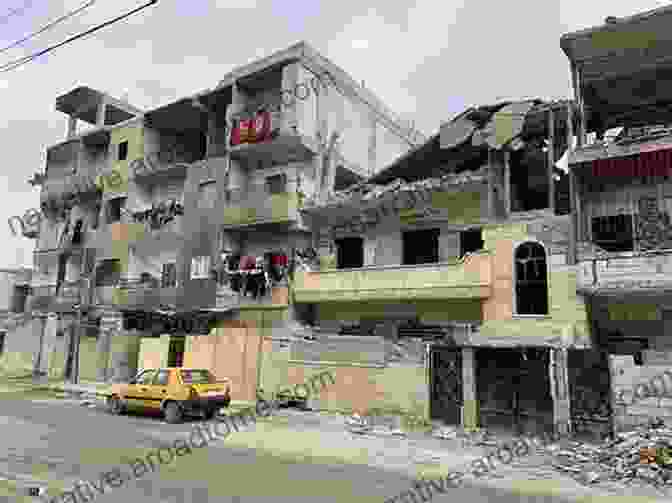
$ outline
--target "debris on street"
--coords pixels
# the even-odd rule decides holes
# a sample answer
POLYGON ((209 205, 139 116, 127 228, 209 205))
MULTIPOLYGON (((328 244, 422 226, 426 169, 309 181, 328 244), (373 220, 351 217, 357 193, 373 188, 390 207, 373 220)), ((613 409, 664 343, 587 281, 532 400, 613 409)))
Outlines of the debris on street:
POLYGON ((588 485, 604 481, 614 481, 627 484, 642 483, 660 488, 666 486, 672 486, 672 429, 657 421, 630 431, 618 434, 614 440, 609 439, 600 445, 593 445, 576 441, 569 442, 563 449, 556 448, 554 453, 549 448, 545 449, 554 459, 552 465, 555 469, 569 474, 582 484, 588 485))

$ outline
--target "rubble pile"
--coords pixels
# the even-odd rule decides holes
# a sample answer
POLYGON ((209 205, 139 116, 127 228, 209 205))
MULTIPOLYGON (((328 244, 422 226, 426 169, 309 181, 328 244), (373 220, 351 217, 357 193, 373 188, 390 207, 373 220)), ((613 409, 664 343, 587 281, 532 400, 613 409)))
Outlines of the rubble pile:
POLYGON ((552 465, 555 469, 569 474, 585 485, 605 481, 614 481, 627 484, 638 483, 657 487, 672 486, 672 428, 669 428, 659 421, 628 432, 617 434, 615 439, 606 441, 601 445, 593 445, 574 441, 567 444, 566 448, 561 448, 557 445, 548 446, 547 451, 554 456, 552 465))
MULTIPOLYGON (((387 194, 403 192, 420 193, 441 190, 448 187, 463 185, 472 181, 482 181, 486 175, 486 169, 482 167, 476 170, 457 173, 451 173, 438 177, 429 178, 412 182, 406 182, 400 178, 384 185, 380 185, 363 182, 334 193, 330 194, 327 201, 327 205, 340 205, 365 202, 379 199, 387 194)), ((316 205, 318 201, 306 200, 305 206, 316 205)))

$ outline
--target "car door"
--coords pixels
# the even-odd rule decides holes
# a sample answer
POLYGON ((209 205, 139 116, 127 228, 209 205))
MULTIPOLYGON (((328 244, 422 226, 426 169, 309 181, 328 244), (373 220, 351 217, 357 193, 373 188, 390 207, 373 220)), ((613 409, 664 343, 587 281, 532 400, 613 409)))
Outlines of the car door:
POLYGON ((145 394, 146 407, 156 411, 160 410, 161 403, 167 396, 170 376, 171 372, 170 369, 159 369, 154 376, 152 381, 145 394))
POLYGON ((129 384, 126 398, 127 402, 130 407, 143 409, 147 407, 149 388, 157 372, 156 369, 150 369, 142 372, 129 384))

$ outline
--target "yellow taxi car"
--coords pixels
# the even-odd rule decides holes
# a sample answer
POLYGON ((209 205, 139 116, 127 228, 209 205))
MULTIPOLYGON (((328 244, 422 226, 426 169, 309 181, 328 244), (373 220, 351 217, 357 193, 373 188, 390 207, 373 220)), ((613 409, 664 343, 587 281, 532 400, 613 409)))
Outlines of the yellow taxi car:
POLYGON ((162 413, 168 423, 179 423, 187 416, 200 416, 210 420, 220 408, 228 407, 231 400, 229 379, 218 380, 208 369, 168 368, 159 369, 143 369, 128 383, 113 384, 107 398, 108 409, 112 414, 119 415, 131 409, 162 413))

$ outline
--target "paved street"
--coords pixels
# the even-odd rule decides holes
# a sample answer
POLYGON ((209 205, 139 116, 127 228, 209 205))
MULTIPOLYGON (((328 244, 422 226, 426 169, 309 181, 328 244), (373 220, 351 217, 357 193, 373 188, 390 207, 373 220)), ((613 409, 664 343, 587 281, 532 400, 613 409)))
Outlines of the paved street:
MULTIPOLYGON (((117 489, 107 488, 95 501, 106 502, 132 501, 137 502, 275 501, 280 497, 318 501, 382 501, 408 489, 411 481, 408 475, 364 466, 314 464, 308 459, 303 461, 259 454, 254 450, 227 447, 225 439, 160 468, 160 472, 150 473, 117 489)), ((123 471, 131 471, 123 459, 142 456, 146 449, 166 444, 170 438, 186 438, 195 424, 169 425, 156 418, 132 416, 113 417, 98 408, 81 407, 77 402, 57 401, 44 402, 23 400, 3 399, 0 403, 2 431, 2 449, 0 453, 0 476, 7 479, 28 479, 36 477, 53 481, 54 485, 69 486, 78 479, 98 481, 101 473, 118 467, 123 471)), ((451 489, 449 495, 437 496, 431 501, 452 501, 461 499, 484 503, 495 498, 500 502, 541 501, 541 498, 523 497, 494 488, 467 488, 451 489)), ((232 435, 246 435, 241 431, 232 435)), ((566 501, 553 497, 552 501, 566 501)))

